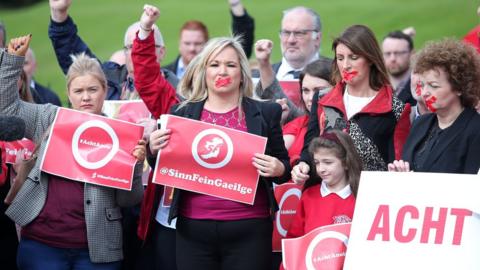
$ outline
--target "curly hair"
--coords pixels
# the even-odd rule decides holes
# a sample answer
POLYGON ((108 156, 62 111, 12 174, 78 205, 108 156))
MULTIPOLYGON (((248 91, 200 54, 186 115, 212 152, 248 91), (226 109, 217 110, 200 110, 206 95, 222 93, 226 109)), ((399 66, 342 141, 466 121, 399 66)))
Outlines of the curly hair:
POLYGON ((460 41, 450 39, 446 39, 441 41, 436 41, 428 43, 417 55, 414 68, 414 73, 423 73, 431 70, 442 69, 446 74, 453 91, 460 93, 460 99, 462 106, 470 108, 474 108, 480 97, 480 56, 473 47, 460 41))

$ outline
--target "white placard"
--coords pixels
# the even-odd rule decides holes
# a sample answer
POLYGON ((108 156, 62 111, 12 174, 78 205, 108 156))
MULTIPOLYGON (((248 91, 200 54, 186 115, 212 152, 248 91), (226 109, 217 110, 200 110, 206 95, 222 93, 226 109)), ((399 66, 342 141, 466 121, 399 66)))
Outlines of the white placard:
POLYGON ((478 253, 480 249, 480 201, 479 197, 480 185, 480 175, 452 174, 418 173, 362 172, 359 191, 356 204, 344 270, 361 269, 480 269, 480 257, 478 253))

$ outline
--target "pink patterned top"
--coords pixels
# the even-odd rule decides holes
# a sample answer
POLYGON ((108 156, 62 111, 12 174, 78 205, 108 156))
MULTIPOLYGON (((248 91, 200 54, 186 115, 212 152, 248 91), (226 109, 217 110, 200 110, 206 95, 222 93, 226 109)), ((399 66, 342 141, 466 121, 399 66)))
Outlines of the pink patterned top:
MULTIPOLYGON (((253 205, 249 205, 202 194, 185 191, 182 192, 182 198, 179 209, 182 216, 193 219, 224 220, 236 220, 252 218, 263 218, 269 216, 269 209, 266 191, 264 185, 259 183, 256 196, 253 205)), ((244 117, 240 118, 238 107, 226 113, 216 113, 203 109, 200 120, 209 123, 247 132, 247 127, 246 122, 244 117)))

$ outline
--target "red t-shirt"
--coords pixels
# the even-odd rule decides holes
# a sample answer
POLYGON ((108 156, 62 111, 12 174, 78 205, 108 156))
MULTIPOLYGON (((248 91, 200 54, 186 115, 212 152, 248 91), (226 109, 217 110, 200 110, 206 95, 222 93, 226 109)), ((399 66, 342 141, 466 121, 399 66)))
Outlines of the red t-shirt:
POLYGON ((463 41, 470 44, 474 46, 478 53, 479 52, 480 54, 480 26, 478 26, 474 28, 463 38, 463 41))
POLYGON ((22 228, 21 236, 32 239, 53 247, 64 248, 87 248, 88 246, 84 207, 84 183, 66 179, 49 174, 47 199, 43 208, 38 216, 29 224, 22 228))
MULTIPOLYGON (((182 201, 180 207, 180 215, 194 219, 223 220, 237 220, 251 218, 261 218, 269 216, 269 209, 266 191, 263 185, 259 183, 258 188, 253 205, 249 205, 198 193, 183 191, 182 196, 182 201)), ((236 108, 226 113, 216 113, 203 109, 201 117, 201 121, 231 128, 242 131, 248 131, 244 116, 239 122, 238 108, 236 108)))
POLYGON ((311 231, 319 227, 339 223, 351 222, 353 217, 355 202, 355 198, 352 193, 344 199, 334 192, 322 197, 320 190, 321 185, 316 185, 306 189, 302 194, 300 202, 297 208, 296 214, 291 224, 287 234, 287 238, 294 238, 302 236, 311 231))
POLYGON ((305 115, 296 118, 283 126, 283 135, 293 135, 295 138, 294 142, 288 150, 288 152, 290 159, 290 163, 293 165, 300 157, 301 152, 304 144, 304 138, 307 131, 308 126, 309 116, 305 115))

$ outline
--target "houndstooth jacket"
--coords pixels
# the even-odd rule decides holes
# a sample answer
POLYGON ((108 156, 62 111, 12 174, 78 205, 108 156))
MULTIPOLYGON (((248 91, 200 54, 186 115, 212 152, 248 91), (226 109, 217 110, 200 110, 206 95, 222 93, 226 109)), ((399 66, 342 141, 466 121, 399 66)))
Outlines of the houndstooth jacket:
MULTIPOLYGON (((137 164, 135 168, 132 190, 126 191, 95 185, 85 184, 84 191, 84 207, 87 232, 88 246, 91 261, 95 263, 101 263, 118 261, 123 259, 122 248, 122 227, 121 222, 122 216, 120 207, 133 206, 141 201, 143 194, 143 189, 141 181, 142 164, 137 164)), ((25 137, 32 139, 37 142, 42 139, 43 135, 53 121, 58 107, 50 104, 43 105, 27 103, 20 100, 17 89, 17 81, 23 66, 24 58, 8 54, 3 49, 0 53, 0 113, 6 115, 14 115, 23 119, 26 124, 26 132, 25 137)), ((48 187, 48 176, 40 171, 41 158, 45 150, 46 142, 44 138, 38 153, 39 157, 25 182, 6 213, 14 222, 21 226, 27 225, 37 217, 44 206, 46 200, 48 187)))

